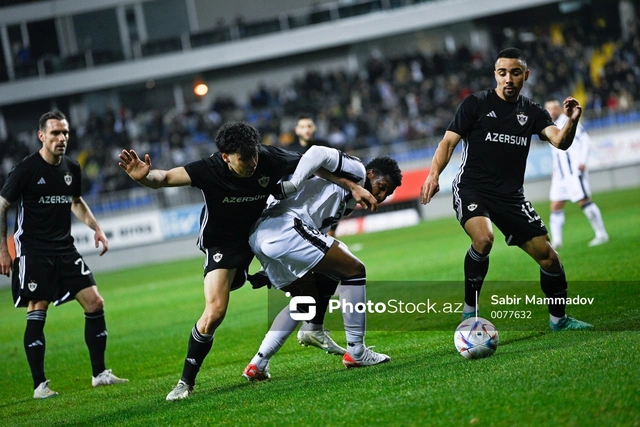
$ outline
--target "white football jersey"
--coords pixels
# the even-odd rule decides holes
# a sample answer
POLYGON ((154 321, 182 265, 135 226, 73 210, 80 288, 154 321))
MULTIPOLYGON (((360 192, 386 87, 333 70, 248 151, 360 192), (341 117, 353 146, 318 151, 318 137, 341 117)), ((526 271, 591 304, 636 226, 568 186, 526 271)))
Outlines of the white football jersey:
MULTIPOLYGON (((355 207, 356 203, 349 191, 327 180, 315 176, 304 181, 297 192, 293 195, 266 209, 263 215, 271 217, 286 214, 297 217, 308 224, 313 224, 322 232, 328 231, 331 225, 350 213, 355 207)), ((330 163, 337 166, 332 172, 337 175, 347 177, 363 187, 366 175, 365 167, 359 159, 334 150, 337 155, 330 163)))
MULTIPOLYGON (((588 156, 590 138, 581 123, 578 123, 576 133, 572 144, 568 150, 564 151, 556 148, 552 146, 553 166, 553 179, 563 179, 570 175, 580 175, 581 173, 578 167, 582 164, 586 165, 588 156)), ((555 121, 557 127, 562 128, 569 119, 566 115, 562 114, 555 121)))

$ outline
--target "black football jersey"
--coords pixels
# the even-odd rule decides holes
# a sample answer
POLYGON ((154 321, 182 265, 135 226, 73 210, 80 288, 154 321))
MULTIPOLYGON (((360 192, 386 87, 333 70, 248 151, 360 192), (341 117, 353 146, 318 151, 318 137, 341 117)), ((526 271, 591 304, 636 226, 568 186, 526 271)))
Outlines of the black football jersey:
POLYGON ((530 149, 532 135, 537 134, 541 139, 545 140, 541 133, 543 129, 554 124, 548 112, 540 105, 523 96, 513 104, 502 99, 492 89, 471 94, 460 104, 448 129, 462 136, 463 147, 461 165, 453 184, 461 188, 471 188, 498 195, 509 195, 522 192, 527 157, 530 149))
POLYGON ((296 137, 295 140, 291 144, 286 146, 285 148, 290 151, 294 151, 303 154, 310 148, 313 146, 317 146, 330 147, 329 143, 323 140, 310 140, 307 146, 305 147, 301 145, 299 137, 296 137))
POLYGON ((202 191, 205 203, 201 217, 201 224, 198 245, 202 250, 230 241, 248 241, 249 231, 253 223, 258 219, 264 208, 269 194, 278 193, 278 181, 283 177, 293 173, 301 157, 299 153, 292 152, 276 147, 261 145, 259 153, 258 164, 253 175, 248 178, 240 178, 233 175, 219 152, 200 160, 189 163, 184 166, 192 181, 192 185, 202 191))
POLYGON ((73 198, 81 195, 82 178, 80 165, 73 159, 63 155, 60 165, 48 164, 37 151, 17 163, 9 174, 0 194, 11 203, 19 202, 14 237, 17 256, 29 254, 64 254, 75 250, 71 233, 71 207, 73 198))

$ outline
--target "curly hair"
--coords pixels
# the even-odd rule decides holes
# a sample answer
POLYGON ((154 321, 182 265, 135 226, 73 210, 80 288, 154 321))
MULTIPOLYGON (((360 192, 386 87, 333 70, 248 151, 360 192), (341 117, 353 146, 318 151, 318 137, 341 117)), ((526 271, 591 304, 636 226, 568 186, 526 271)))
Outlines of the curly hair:
POLYGON ((402 180, 402 174, 397 162, 397 161, 387 156, 379 156, 370 161, 366 166, 366 170, 372 170, 374 174, 383 176, 388 175, 391 180, 391 184, 397 187, 401 186, 402 180))
POLYGON ((61 120, 67 120, 66 116, 60 111, 58 110, 52 110, 42 115, 39 120, 39 130, 45 132, 46 128, 47 121, 51 119, 63 121, 61 120))
POLYGON ((221 153, 229 154, 238 153, 241 159, 249 159, 258 154, 261 138, 258 130, 246 122, 228 122, 221 127, 216 137, 215 142, 218 149, 221 153))

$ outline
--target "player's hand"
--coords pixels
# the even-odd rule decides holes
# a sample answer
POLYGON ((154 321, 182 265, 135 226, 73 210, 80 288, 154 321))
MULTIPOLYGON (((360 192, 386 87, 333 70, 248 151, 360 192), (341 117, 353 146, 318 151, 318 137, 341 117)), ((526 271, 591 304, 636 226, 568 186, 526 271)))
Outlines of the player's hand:
POLYGON ((253 289, 259 289, 266 286, 269 290, 273 287, 265 271, 261 270, 252 275, 247 273, 247 279, 251 284, 253 289))
POLYGON ((102 249, 99 255, 101 256, 108 251, 108 240, 105 234, 102 230, 103 229, 99 229, 95 231, 94 235, 95 247, 99 248, 100 243, 102 243, 102 249))
POLYGON ((151 169, 151 163, 149 154, 145 155, 144 161, 142 161, 134 150, 126 150, 124 148, 119 156, 120 160, 119 165, 133 180, 139 181, 147 176, 151 169))
POLYGON ((375 197, 367 190, 361 186, 357 185, 351 189, 351 193, 354 199, 362 208, 367 209, 373 212, 377 210, 378 203, 375 197))
POLYGON ((578 121, 582 113, 582 108, 576 99, 572 97, 567 97, 563 102, 563 109, 565 114, 571 119, 578 121))
POLYGON ((9 276, 12 270, 12 265, 13 263, 10 255, 7 249, 0 251, 0 274, 7 276, 9 276))
POLYGON ((426 204, 430 202, 433 196, 438 193, 440 189, 438 180, 439 181, 438 177, 433 177, 430 173, 422 186, 420 200, 422 204, 426 204))

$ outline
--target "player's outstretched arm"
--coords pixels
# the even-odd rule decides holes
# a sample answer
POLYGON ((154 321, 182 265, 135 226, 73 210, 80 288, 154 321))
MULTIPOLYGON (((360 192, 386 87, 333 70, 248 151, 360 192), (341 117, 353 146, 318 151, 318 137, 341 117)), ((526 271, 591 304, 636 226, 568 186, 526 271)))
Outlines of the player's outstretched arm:
POLYGON ((180 167, 174 168, 168 171, 156 169, 151 169, 151 162, 149 154, 145 155, 144 161, 138 157, 137 153, 133 150, 123 150, 119 156, 120 160, 119 165, 130 177, 139 183, 147 187, 155 189, 165 187, 185 186, 191 184, 191 179, 184 167, 180 167))
POLYGON ((451 159, 454 149, 462 137, 453 131, 446 131, 444 138, 442 139, 437 148, 433 158, 429 173, 421 189, 421 195, 420 199, 422 204, 426 204, 430 202, 433 196, 439 192, 439 177, 441 173, 445 168, 451 159))
POLYGON ((341 154, 339 150, 330 147, 318 146, 312 146, 301 158, 290 180, 281 182, 282 197, 288 197, 296 192, 302 183, 321 168, 332 171, 337 169, 339 165, 341 154))
POLYGON ((94 231, 94 240, 96 249, 102 242, 102 249, 99 255, 102 256, 108 249, 108 241, 106 236, 89 207, 83 199, 82 197, 74 197, 71 208, 72 211, 76 217, 94 231))
POLYGON ((563 150, 567 150, 572 145, 580 118, 582 113, 582 108, 578 102, 572 97, 567 97, 563 103, 564 114, 569 118, 561 130, 554 125, 543 129, 542 133, 551 144, 557 148, 563 150))
POLYGON ((2 196, 0 196, 0 274, 9 276, 12 269, 12 260, 8 250, 7 239, 7 211, 12 204, 2 196))

